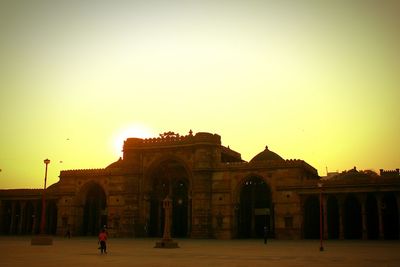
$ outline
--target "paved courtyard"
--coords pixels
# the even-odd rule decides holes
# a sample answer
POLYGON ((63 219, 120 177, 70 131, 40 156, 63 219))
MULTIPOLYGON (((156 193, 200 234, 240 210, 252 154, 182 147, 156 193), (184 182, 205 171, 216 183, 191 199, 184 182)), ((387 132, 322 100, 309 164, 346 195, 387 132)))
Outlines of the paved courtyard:
POLYGON ((319 240, 286 241, 276 240, 269 240, 267 245, 264 245, 262 240, 209 240, 175 239, 179 244, 180 248, 174 249, 165 249, 153 248, 155 243, 159 239, 110 239, 108 245, 109 251, 107 255, 99 255, 96 238, 88 238, 74 237, 70 239, 56 237, 52 246, 30 246, 30 237, 16 237, 0 236, 0 266, 4 267, 9 266, 39 267, 54 266, 60 267, 65 266, 85 266, 89 267, 110 266, 172 266, 176 267, 183 266, 252 266, 325 266, 400 266, 400 241, 328 241, 324 243, 325 251, 319 252, 319 240))

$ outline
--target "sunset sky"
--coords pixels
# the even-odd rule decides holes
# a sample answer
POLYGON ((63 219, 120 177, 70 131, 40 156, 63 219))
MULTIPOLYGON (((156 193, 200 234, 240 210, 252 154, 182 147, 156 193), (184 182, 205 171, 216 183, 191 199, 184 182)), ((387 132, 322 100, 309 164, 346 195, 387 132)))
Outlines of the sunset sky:
POLYGON ((267 146, 285 159, 303 159, 318 170, 319 175, 326 175, 326 171, 341 171, 353 168, 375 170, 400 168, 400 1, 167 1, 0 1, 0 188, 42 188, 45 168, 43 160, 49 157, 48 185, 57 182, 60 170, 75 169, 104 168, 122 156, 122 141, 128 137, 157 137, 159 133, 170 131, 185 135, 192 129, 194 133, 203 131, 221 135, 223 145, 241 153, 243 159, 248 161, 267 146))

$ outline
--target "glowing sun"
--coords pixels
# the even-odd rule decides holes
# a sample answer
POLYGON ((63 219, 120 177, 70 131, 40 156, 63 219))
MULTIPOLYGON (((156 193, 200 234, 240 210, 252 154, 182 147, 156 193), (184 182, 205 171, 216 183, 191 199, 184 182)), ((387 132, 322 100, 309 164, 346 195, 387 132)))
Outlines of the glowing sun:
POLYGON ((153 131, 149 128, 143 125, 139 124, 135 124, 124 128, 116 133, 113 139, 113 145, 115 153, 119 156, 123 155, 122 154, 123 145, 124 141, 128 138, 147 138, 154 137, 155 135, 153 131))

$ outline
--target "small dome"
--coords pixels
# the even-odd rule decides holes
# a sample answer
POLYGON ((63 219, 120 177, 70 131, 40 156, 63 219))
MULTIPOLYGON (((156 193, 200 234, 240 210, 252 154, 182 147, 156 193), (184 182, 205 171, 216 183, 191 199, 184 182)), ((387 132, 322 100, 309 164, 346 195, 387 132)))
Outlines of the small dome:
POLYGON ((120 157, 118 161, 112 163, 106 167, 106 169, 115 168, 119 168, 123 166, 123 161, 121 157, 120 157))
POLYGON ((284 159, 280 156, 274 152, 269 150, 267 145, 265 149, 265 150, 261 152, 251 159, 250 162, 254 162, 271 161, 283 161, 284 159))

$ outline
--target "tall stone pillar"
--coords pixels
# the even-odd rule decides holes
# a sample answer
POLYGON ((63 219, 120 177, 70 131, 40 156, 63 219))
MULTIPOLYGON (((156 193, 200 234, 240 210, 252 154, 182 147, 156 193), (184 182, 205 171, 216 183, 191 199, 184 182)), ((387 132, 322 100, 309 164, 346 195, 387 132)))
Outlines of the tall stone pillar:
POLYGON ((15 225, 14 226, 15 222, 16 201, 12 201, 11 206, 11 214, 10 221, 9 234, 12 235, 14 231, 15 225))
POLYGON ((171 224, 172 208, 172 201, 168 196, 163 202, 163 207, 165 211, 165 219, 163 236, 163 240, 166 241, 170 241, 172 240, 171 235, 171 230, 172 222, 171 224))
POLYGON ((18 230, 18 234, 21 234, 26 231, 23 228, 24 222, 26 219, 26 211, 25 206, 26 208, 26 203, 25 201, 21 201, 20 204, 20 212, 19 217, 20 217, 19 221, 18 230))
POLYGON ((378 215, 379 221, 378 219, 379 224, 379 228, 378 226, 379 232, 379 239, 383 240, 384 238, 384 230, 382 208, 382 196, 381 194, 377 194, 376 199, 377 197, 377 203, 378 215))
POLYGON ((35 234, 38 220, 38 205, 37 201, 34 201, 33 204, 33 211, 32 218, 33 216, 32 221, 33 219, 32 224, 32 230, 31 228, 32 234, 35 234))
POLYGON ((360 195, 359 199, 361 203, 361 207, 362 223, 362 238, 363 240, 367 240, 368 238, 367 224, 366 207, 366 195, 360 195))
POLYGON ((164 228, 163 237, 161 241, 156 242, 155 248, 178 248, 178 243, 173 241, 171 237, 172 217, 172 201, 171 199, 168 195, 163 201, 163 205, 165 216, 164 228))
POLYGON ((344 239, 344 205, 344 196, 342 195, 340 196, 338 196, 339 210, 339 239, 342 240, 344 239))
POLYGON ((3 211, 4 213, 3 209, 4 211, 3 207, 3 203, 1 199, 0 202, 0 234, 4 234, 3 232, 4 226, 3 221, 4 223, 4 216, 3 211))
POLYGON ((322 198, 323 212, 323 239, 328 239, 328 228, 327 211, 327 194, 323 194, 322 198))
POLYGON ((398 232, 398 237, 400 240, 400 195, 399 193, 397 194, 396 195, 397 208, 398 214, 398 228, 399 234, 398 232))

